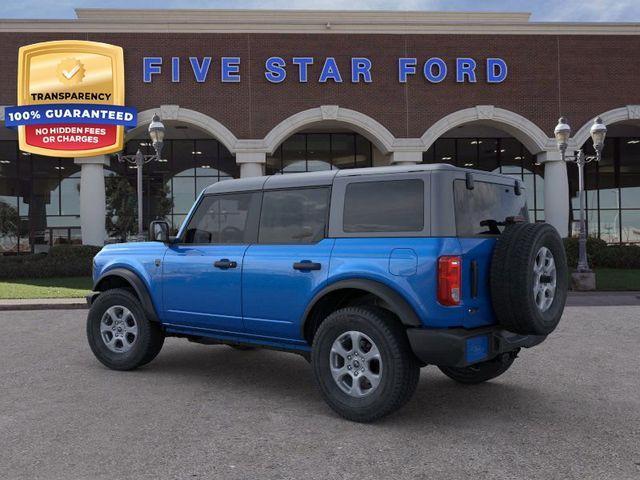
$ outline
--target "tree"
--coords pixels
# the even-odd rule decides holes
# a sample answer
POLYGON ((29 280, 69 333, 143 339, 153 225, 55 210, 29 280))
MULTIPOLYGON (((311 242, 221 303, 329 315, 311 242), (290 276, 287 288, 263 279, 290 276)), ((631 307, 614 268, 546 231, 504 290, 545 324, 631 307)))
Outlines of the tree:
POLYGON ((125 177, 118 177, 114 176, 105 178, 106 208, 106 227, 109 234, 116 237, 125 242, 129 234, 133 233, 136 227, 137 219, 136 191, 125 177))
POLYGON ((158 184, 152 192, 152 211, 155 219, 165 219, 169 214, 170 216, 173 206, 173 198, 172 198, 169 186, 169 182, 163 182, 158 184))
MULTIPOLYGON (((106 202, 106 227, 110 235, 117 237, 121 241, 126 241, 127 236, 137 231, 137 192, 125 177, 112 176, 105 179, 106 202)), ((173 202, 168 184, 161 183, 155 186, 152 181, 150 199, 153 218, 165 219, 171 213, 173 202)))
POLYGON ((18 210, 14 207, 5 202, 0 201, 0 237, 7 237, 11 240, 15 241, 11 243, 17 242, 18 232, 19 234, 20 220, 18 210))

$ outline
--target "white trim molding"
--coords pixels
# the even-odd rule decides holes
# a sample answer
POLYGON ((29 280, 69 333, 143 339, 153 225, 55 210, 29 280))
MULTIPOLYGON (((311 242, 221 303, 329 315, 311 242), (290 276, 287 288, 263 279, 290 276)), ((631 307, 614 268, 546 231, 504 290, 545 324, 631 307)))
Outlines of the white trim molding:
POLYGON ((270 131, 263 139, 264 147, 268 153, 273 153, 282 142, 298 131, 318 123, 327 122, 341 124, 366 137, 384 154, 388 154, 393 150, 395 138, 391 132, 376 120, 362 113, 335 105, 324 105, 319 107, 306 110, 297 113, 283 120, 270 131))
POLYGON ((168 120, 178 121, 190 124, 199 128, 210 134, 224 145, 232 154, 236 153, 238 139, 232 132, 221 123, 208 115, 189 109, 180 107, 177 105, 162 105, 158 108, 146 110, 138 113, 138 126, 128 132, 125 138, 126 141, 132 138, 150 123, 152 118, 155 113, 159 113, 163 121, 168 120))
POLYGON ((526 118, 514 112, 491 105, 479 105, 474 107, 459 110, 448 115, 439 120, 426 130, 421 138, 425 151, 439 138, 453 128, 470 123, 475 122, 500 128, 522 142, 529 151, 533 154, 553 149, 555 144, 553 139, 548 137, 538 126, 526 118))
MULTIPOLYGON (((629 105, 611 110, 602 113, 598 115, 606 126, 625 121, 632 120, 638 120, 640 124, 640 105, 629 105)), ((572 138, 573 143, 568 146, 574 150, 580 149, 589 138, 590 136, 590 129, 596 117, 593 117, 578 130, 572 138)))

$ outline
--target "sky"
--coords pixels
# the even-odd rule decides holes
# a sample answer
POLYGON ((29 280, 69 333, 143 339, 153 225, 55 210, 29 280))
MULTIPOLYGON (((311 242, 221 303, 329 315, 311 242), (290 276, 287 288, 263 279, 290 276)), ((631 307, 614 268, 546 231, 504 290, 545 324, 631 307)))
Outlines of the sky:
POLYGON ((314 9, 393 10, 452 11, 511 11, 532 13, 531 21, 596 22, 640 22, 640 0, 375 0, 371 1, 357 0, 277 0, 120 0, 113 1, 101 0, 20 0, 3 2, 0 12, 0 18, 75 18, 74 8, 217 8, 274 9, 314 9))

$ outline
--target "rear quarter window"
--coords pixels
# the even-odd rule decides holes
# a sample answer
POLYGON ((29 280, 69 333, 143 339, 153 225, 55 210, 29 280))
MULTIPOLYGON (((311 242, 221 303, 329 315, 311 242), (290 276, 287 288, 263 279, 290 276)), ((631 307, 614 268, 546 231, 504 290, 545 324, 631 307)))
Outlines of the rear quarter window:
POLYGON ((508 217, 519 216, 528 221, 529 219, 525 195, 516 195, 513 186, 485 182, 475 181, 473 190, 467 189, 465 180, 454 180, 454 195, 456 230, 458 236, 497 235, 503 231, 505 221, 508 217))
POLYGON ((343 229, 345 233, 368 232, 418 232, 424 229, 424 182, 420 179, 408 179, 406 180, 399 180, 364 182, 354 182, 347 185, 345 194, 343 218, 343 229))

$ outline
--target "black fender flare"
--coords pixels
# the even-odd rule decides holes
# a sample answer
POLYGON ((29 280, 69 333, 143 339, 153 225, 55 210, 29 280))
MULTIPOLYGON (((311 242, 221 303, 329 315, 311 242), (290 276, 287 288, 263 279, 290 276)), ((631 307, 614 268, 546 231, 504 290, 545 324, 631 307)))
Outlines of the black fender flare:
POLYGON ((414 310, 404 297, 390 287, 378 281, 367 279, 348 279, 335 282, 326 286, 314 296, 307 306, 302 317, 301 330, 304 334, 305 325, 313 308, 324 296, 333 291, 344 289, 356 289, 365 291, 374 295, 381 299, 389 306, 391 311, 396 314, 402 323, 407 326, 418 327, 423 325, 420 319, 414 310))
POLYGON ((93 287, 93 292, 99 292, 92 297, 91 302, 92 304, 102 290, 100 288, 101 283, 111 277, 117 277, 126 281, 134 290, 137 296, 140 300, 142 306, 149 320, 159 322, 159 319, 147 288, 139 276, 131 270, 124 268, 115 268, 104 273, 98 278, 93 287))

